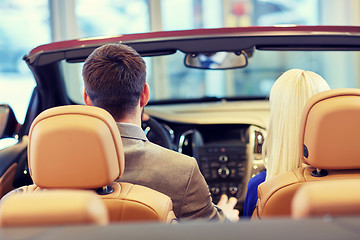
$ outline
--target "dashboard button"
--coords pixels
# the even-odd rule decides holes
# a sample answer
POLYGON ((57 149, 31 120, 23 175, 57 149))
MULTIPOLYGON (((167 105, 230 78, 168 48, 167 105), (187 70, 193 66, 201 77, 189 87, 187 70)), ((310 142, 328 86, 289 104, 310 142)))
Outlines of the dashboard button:
POLYGON ((227 155, 220 155, 219 158, 219 162, 225 163, 229 160, 227 155))
POLYGON ((210 190, 213 195, 217 195, 221 192, 220 191, 219 187, 211 187, 211 189, 210 190))
POLYGON ((218 169, 218 174, 221 178, 225 178, 229 176, 230 172, 229 168, 228 168, 225 166, 222 167, 218 169))
POLYGON ((217 162, 211 162, 210 165, 210 167, 217 167, 215 168, 220 167, 221 164, 217 162))
POLYGON ((236 186, 230 186, 229 188, 229 192, 231 195, 235 195, 237 193, 238 189, 236 186))

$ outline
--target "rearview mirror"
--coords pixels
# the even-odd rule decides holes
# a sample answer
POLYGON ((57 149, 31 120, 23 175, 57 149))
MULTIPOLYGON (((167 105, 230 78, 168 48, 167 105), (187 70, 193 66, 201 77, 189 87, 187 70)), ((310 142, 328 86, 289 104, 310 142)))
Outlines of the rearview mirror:
POLYGON ((247 66, 248 62, 247 55, 245 52, 241 51, 231 52, 220 51, 218 52, 212 52, 194 53, 190 53, 186 54, 185 59, 185 64, 187 67, 203 69, 226 69, 241 68, 247 66))
POLYGON ((0 104, 0 139, 2 138, 13 137, 13 136, 15 133, 18 123, 15 116, 13 111, 9 105, 4 104, 0 104))

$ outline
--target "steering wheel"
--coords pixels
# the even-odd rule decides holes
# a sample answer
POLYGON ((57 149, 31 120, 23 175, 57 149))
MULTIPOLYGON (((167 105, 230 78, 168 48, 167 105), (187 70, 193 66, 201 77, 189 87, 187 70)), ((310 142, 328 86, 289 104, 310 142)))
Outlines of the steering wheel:
POLYGON ((149 116, 147 120, 142 122, 142 127, 146 134, 149 141, 169 149, 174 150, 173 144, 170 135, 158 121, 152 117, 149 116))

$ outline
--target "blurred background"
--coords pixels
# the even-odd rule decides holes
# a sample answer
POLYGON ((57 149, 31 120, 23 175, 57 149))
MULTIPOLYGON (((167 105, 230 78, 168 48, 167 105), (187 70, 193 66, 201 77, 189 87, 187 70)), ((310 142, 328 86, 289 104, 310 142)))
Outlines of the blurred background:
MULTIPOLYGON (((360 1, 354 0, 215 0, 76 0, 0 0, 0 103, 7 103, 13 108, 19 122, 23 122, 30 96, 35 85, 33 77, 22 57, 35 47, 49 42, 88 37, 115 35, 153 31, 244 26, 266 26, 282 24, 311 25, 360 25, 360 1)), ((351 78, 346 61, 344 61, 344 67, 342 71, 335 73, 346 81, 351 78)), ((344 86, 351 87, 357 86, 356 82, 351 81, 344 86)), ((356 61, 352 64, 357 64, 360 58, 356 54, 356 61)), ((331 69, 327 69, 326 74, 332 75, 331 69)), ((150 82, 153 74, 150 70, 149 75, 150 82)), ((266 91, 271 88, 271 84, 268 85, 266 91)), ((337 83, 332 83, 335 89, 337 83)))

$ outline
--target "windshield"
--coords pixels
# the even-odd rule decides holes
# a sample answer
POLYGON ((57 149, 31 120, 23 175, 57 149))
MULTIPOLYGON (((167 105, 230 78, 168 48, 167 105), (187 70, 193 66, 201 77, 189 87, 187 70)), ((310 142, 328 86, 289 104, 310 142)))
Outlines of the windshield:
MULTIPOLYGON (((297 68, 316 72, 326 79, 331 88, 360 87, 357 79, 360 79, 358 67, 359 52, 299 51, 262 51, 256 50, 251 57, 248 58, 248 66, 239 69, 221 70, 210 70, 187 68, 184 64, 184 53, 180 52, 171 55, 152 57, 145 57, 147 68, 147 81, 150 86, 151 91, 150 104, 159 101, 192 100, 213 97, 222 99, 243 98, 247 99, 256 98, 267 98, 274 82, 282 73, 291 68, 297 68)), ((82 89, 83 85, 81 77, 81 71, 82 63, 63 63, 63 68, 67 69, 71 68, 74 71, 65 71, 65 81, 69 97, 76 103, 82 103, 82 89)))

